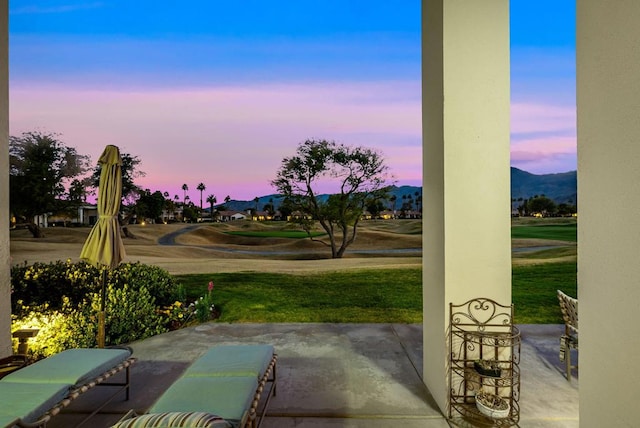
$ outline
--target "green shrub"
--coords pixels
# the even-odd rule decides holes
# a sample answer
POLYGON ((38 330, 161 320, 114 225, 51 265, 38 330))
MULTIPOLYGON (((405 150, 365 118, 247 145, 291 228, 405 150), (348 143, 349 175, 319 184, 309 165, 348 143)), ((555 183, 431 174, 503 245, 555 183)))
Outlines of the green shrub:
POLYGON ((86 263, 73 263, 68 259, 66 262, 59 261, 47 264, 39 263, 18 265, 11 268, 12 304, 12 313, 20 315, 23 306, 32 307, 47 304, 50 310, 61 310, 66 297, 74 306, 81 302, 89 292, 95 291, 99 288, 100 273, 99 269, 86 263))
MULTIPOLYGON (((65 298, 69 299, 71 304, 75 306, 81 303, 89 293, 99 292, 102 284, 102 269, 84 262, 74 263, 69 260, 62 262, 25 264, 16 266, 11 269, 12 301, 12 313, 20 315, 23 306, 31 307, 46 304, 52 310, 61 310, 65 298)), ((167 306, 174 302, 179 296, 179 287, 171 275, 164 270, 156 266, 145 265, 140 263, 124 263, 113 269, 107 271, 107 284, 112 284, 117 288, 130 287, 133 291, 144 287, 155 300, 158 306, 167 306)))
MULTIPOLYGON (((108 344, 116 345, 142 339, 168 331, 164 326, 165 320, 157 309, 154 298, 144 286, 136 290, 126 285, 121 288, 108 287, 105 311, 106 315, 106 332, 105 339, 108 344)), ((100 295, 94 294, 92 302, 93 312, 97 313, 100 307, 100 295)))
MULTIPOLYGON (((38 263, 31 266, 22 265, 12 268, 12 330, 31 327, 41 330, 35 338, 30 340, 29 350, 35 358, 42 358, 73 347, 94 347, 97 343, 97 317, 101 304, 100 292, 103 270, 83 262, 77 263, 68 262, 38 263)), ((116 345, 146 338, 166 331, 167 320, 160 308, 170 305, 183 295, 184 291, 167 272, 156 266, 149 266, 138 263, 125 263, 112 270, 107 270, 107 279, 105 305, 106 323, 105 345, 116 345)))
POLYGON ((165 270, 160 267, 138 263, 126 263, 120 265, 110 273, 108 282, 113 284, 118 288, 122 288, 127 285, 135 290, 145 288, 155 300, 157 306, 167 306, 171 304, 180 297, 180 288, 172 276, 165 270))
MULTIPOLYGON (((66 298, 61 310, 52 310, 45 305, 31 308, 25 308, 26 314, 22 318, 12 317, 12 331, 22 328, 35 328, 39 329, 38 335, 29 341, 29 353, 33 358, 38 359, 52 355, 67 349, 78 347, 90 347, 95 346, 96 340, 97 325, 80 310, 71 306, 70 301, 66 298)), ((15 351, 17 350, 18 340, 14 339, 13 346, 15 351)))

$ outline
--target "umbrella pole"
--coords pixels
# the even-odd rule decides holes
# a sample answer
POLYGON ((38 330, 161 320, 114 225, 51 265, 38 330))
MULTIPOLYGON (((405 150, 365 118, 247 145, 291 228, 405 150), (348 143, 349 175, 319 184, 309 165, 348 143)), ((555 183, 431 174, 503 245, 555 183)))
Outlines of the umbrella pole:
POLYGON ((98 335, 97 339, 99 348, 105 348, 105 312, 106 290, 107 272, 106 268, 103 268, 102 273, 101 298, 101 305, 100 310, 98 314, 98 335))

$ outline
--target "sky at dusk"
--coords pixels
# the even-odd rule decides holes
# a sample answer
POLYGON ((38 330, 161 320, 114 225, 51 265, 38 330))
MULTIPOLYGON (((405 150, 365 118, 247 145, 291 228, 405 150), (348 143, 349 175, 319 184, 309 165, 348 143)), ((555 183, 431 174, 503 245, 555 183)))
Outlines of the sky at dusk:
MULTIPOLYGON (((421 185, 422 167, 421 115, 421 33, 420 0, 385 1, 379 0, 214 0, 103 0, 23 0, 10 2, 10 133, 17 136, 26 131, 56 132, 63 143, 96 161, 107 143, 143 160, 138 168, 147 174, 135 181, 143 188, 183 196, 182 183, 188 184, 191 201, 199 200, 198 183, 205 183, 204 195, 243 200, 276 193, 271 184, 284 157, 294 155, 298 143, 311 138, 332 140, 352 146, 361 145, 381 151, 399 185, 421 185)), ((575 0, 511 0, 511 34, 512 166, 537 174, 576 170, 575 55, 575 0)))

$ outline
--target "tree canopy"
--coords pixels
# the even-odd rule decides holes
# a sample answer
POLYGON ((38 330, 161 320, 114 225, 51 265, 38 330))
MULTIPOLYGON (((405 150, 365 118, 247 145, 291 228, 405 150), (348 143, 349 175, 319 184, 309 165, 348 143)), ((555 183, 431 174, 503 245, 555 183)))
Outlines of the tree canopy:
POLYGON ((299 224, 305 229, 312 240, 321 242, 330 247, 332 258, 341 258, 346 250, 356 239, 358 223, 366 206, 386 197, 391 183, 387 183, 390 178, 382 155, 377 151, 364 147, 351 147, 331 141, 321 140, 307 140, 299 145, 295 155, 283 159, 276 178, 271 183, 285 199, 291 212, 291 221, 299 224), (327 235, 328 242, 322 239, 314 238, 311 232, 314 222, 318 222, 327 235), (336 189, 326 197, 322 197, 320 192, 327 187, 336 189))
POLYGON ((13 214, 24 221, 31 222, 34 216, 50 212, 56 212, 69 208, 69 204, 77 204, 83 202, 85 195, 83 182, 77 179, 88 171, 89 165, 89 156, 78 155, 75 148, 65 146, 58 138, 56 134, 36 132, 27 132, 18 137, 14 136, 9 136, 10 182, 10 208, 13 214))

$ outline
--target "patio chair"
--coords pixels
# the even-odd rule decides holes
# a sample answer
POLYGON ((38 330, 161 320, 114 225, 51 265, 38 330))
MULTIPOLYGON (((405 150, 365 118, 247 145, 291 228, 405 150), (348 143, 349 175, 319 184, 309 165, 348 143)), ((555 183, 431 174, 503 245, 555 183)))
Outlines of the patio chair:
POLYGON ((571 381, 572 373, 572 369, 578 369, 578 364, 572 365, 571 360, 571 349, 578 350, 578 300, 569 296, 558 289, 557 294, 563 319, 565 326, 565 330, 560 339, 560 361, 565 361, 565 370, 567 380, 571 381))
POLYGON ((272 345, 218 345, 211 348, 191 365, 176 382, 169 387, 145 414, 138 415, 131 411, 111 428, 167 427, 197 427, 256 428, 260 426, 271 398, 276 392, 276 366, 277 356, 272 345), (262 410, 258 409, 259 404, 262 410))
POLYGON ((0 359, 0 379, 1 379, 9 374, 14 371, 24 367, 28 364, 28 359, 26 355, 14 355, 0 359))
POLYGON ((116 386, 120 387, 106 401, 87 418, 91 417, 107 404, 122 390, 126 390, 126 399, 129 400, 129 367, 135 360, 131 355, 131 349, 115 348, 106 349, 70 349, 36 362, 13 372, 0 379, 0 426, 7 428, 12 427, 44 427, 52 417, 56 415, 74 400, 95 386, 116 386), (122 382, 105 382, 109 378, 122 370, 126 370, 126 379, 122 382))

